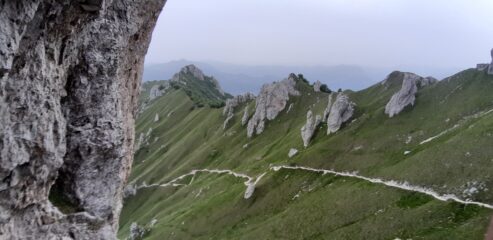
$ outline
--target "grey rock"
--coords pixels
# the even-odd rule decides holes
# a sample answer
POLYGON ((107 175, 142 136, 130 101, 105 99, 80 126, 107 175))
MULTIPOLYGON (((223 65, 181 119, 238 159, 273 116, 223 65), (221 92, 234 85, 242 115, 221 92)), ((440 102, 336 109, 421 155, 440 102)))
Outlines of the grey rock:
POLYGON ((196 78, 202 81, 206 80, 205 79, 205 76, 203 72, 197 67, 195 65, 191 64, 192 65, 188 65, 182 68, 179 73, 175 74, 172 79, 172 81, 179 81, 180 79, 179 75, 182 74, 190 74, 194 76, 196 78))
POLYGON ((320 89, 322 84, 321 82, 317 80, 314 84, 313 87, 315 92, 320 92, 320 89))
POLYGON ((165 0, 136 1, 132 0, 103 0, 65 1, 34 0, 30 1, 0 1, 0 174, 2 193, 0 197, 0 239, 115 239, 122 202, 123 189, 128 176, 133 156, 134 122, 144 59, 149 43, 152 30, 165 0), (50 189, 56 190, 69 200, 78 213, 63 213, 48 200, 50 189))
POLYGON ((324 113, 322 119, 323 122, 327 122, 328 117, 330 113, 333 103, 333 98, 334 94, 333 92, 329 94, 328 98, 328 102, 327 106, 324 111, 324 113))
POLYGON ((400 90, 392 96, 390 100, 387 104, 385 108, 385 113, 391 118, 403 111, 405 107, 410 106, 414 106, 418 89, 435 83, 438 81, 431 77, 423 78, 415 74, 411 73, 399 73, 403 75, 402 76, 402 86, 400 90))
POLYGON ((255 183, 250 183, 246 185, 248 186, 247 187, 244 194, 244 199, 250 199, 253 194, 255 190, 255 183))
POLYGON ((305 124, 301 129, 301 135, 304 145, 305 149, 309 145, 310 141, 314 134, 316 130, 316 129, 321 122, 322 118, 320 115, 317 115, 314 120, 313 114, 311 110, 310 109, 307 113, 307 120, 305 124))
POLYGON ((291 148, 288 153, 288 157, 291 158, 297 154, 298 152, 298 150, 294 148, 291 148))
MULTIPOLYGON (((226 100, 226 102, 225 106, 223 110, 223 115, 227 117, 226 118, 223 124, 223 129, 226 129, 228 124, 234 116, 234 112, 235 108, 241 104, 246 103, 254 99, 255 99, 255 95, 254 95, 250 93, 246 93, 246 94, 236 96, 231 99, 226 100)), ((244 125, 243 122, 242 125, 244 125)))
POLYGON ((331 107, 329 115, 327 119, 327 124, 328 128, 327 133, 328 135, 336 132, 341 128, 342 124, 348 121, 353 116, 355 104, 351 102, 348 96, 344 93, 340 92, 337 96, 335 101, 331 107))
POLYGON ((265 121, 275 119, 280 112, 285 109, 285 108, 290 96, 297 96, 301 94, 295 89, 296 81, 295 83, 296 76, 292 73, 288 78, 281 81, 263 85, 259 95, 256 99, 256 107, 255 112, 251 119, 249 120, 247 128, 247 136, 251 137, 255 134, 260 134, 264 131, 265 125, 265 121))
POLYGON ((154 119, 154 122, 158 122, 159 120, 159 115, 157 112, 154 119))
POLYGON ((161 96, 163 96, 166 91, 171 87, 168 81, 165 82, 165 83, 161 85, 162 84, 153 85, 150 90, 149 93, 149 100, 151 101, 161 96))
POLYGON ((241 123, 242 126, 245 126, 248 122, 250 114, 249 113, 249 107, 247 106, 245 106, 244 112, 241 123))

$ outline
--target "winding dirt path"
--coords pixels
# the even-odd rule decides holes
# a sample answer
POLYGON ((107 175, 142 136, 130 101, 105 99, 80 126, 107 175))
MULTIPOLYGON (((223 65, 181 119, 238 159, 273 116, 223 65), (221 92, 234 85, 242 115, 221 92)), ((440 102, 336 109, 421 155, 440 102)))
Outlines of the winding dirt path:
MULTIPOLYGON (((403 190, 425 194, 443 202, 452 201, 467 205, 474 205, 485 208, 493 209, 493 205, 485 203, 458 198, 458 196, 451 194, 441 194, 432 189, 424 187, 411 185, 407 182, 401 182, 393 180, 385 180, 378 178, 372 178, 359 175, 355 172, 342 172, 326 169, 319 169, 301 166, 291 166, 282 165, 278 166, 272 166, 268 170, 276 172, 282 169, 306 171, 320 173, 324 175, 329 174, 357 179, 369 182, 403 190)), ((265 172, 257 177, 252 177, 245 174, 235 172, 230 170, 212 169, 201 169, 199 170, 193 170, 190 172, 177 177, 166 183, 160 184, 154 184, 148 185, 144 183, 136 187, 137 190, 144 188, 160 187, 179 186, 189 185, 193 182, 193 178, 189 183, 185 184, 178 182, 189 176, 194 176, 198 173, 227 174, 239 178, 245 179, 244 185, 247 187, 244 196, 245 199, 250 198, 253 194, 256 185, 267 172, 265 172)))

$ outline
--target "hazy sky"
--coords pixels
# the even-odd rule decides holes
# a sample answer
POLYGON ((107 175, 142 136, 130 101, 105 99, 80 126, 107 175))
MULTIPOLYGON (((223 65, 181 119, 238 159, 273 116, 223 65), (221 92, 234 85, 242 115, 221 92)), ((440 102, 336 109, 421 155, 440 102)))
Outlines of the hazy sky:
POLYGON ((456 67, 463 68, 471 67, 478 62, 490 62, 490 50, 493 46, 493 0, 168 0, 157 24, 145 63, 158 63, 181 59, 204 61, 209 60, 238 64, 259 65, 327 65, 350 64, 383 67, 404 65, 413 66, 456 67))

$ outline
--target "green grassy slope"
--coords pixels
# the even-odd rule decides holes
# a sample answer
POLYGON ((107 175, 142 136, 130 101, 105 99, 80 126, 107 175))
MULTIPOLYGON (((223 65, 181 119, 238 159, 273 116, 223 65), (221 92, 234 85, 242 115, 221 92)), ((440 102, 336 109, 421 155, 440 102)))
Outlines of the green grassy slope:
MULTIPOLYGON (((207 106, 198 108, 183 89, 175 89, 155 100, 139 118, 136 127, 137 135, 153 128, 150 144, 137 151, 130 181, 134 183, 153 183, 164 182, 194 169, 207 168, 231 169, 253 176, 263 173, 273 164, 292 164, 344 171, 358 171, 361 175, 406 181, 416 185, 427 186, 443 193, 453 193, 464 198, 493 203, 491 174, 493 170, 493 113, 471 117, 475 114, 493 109, 493 77, 474 70, 468 70, 419 91, 415 105, 390 120, 384 113, 385 104, 400 87, 402 80, 397 73, 391 74, 386 84, 377 84, 363 91, 347 93, 357 105, 354 120, 338 132, 327 137, 325 125, 320 127, 308 148, 303 148, 300 131, 306 119, 306 113, 310 108, 316 114, 322 114, 327 103, 328 93, 315 93, 308 84, 298 80, 296 88, 302 92, 302 96, 290 98, 292 109, 289 113, 285 110, 274 120, 267 123, 265 132, 251 139, 246 138, 246 129, 240 125, 244 105, 236 108, 234 120, 226 130, 222 130, 222 110, 207 106), (483 190, 464 196, 464 189, 477 185, 483 190), (425 144, 420 142, 452 128, 449 132, 425 144), (293 147, 301 151, 289 160, 287 153, 293 147), (160 120, 154 123, 156 113, 160 115, 160 120), (404 155, 404 151, 411 151, 410 155, 404 155)), ((341 239, 482 239, 491 211, 477 207, 437 201, 426 196, 351 179, 291 170, 270 172, 261 180, 253 197, 247 200, 242 198, 245 187, 241 181, 230 176, 202 174, 188 186, 139 190, 137 195, 126 200, 121 219, 120 238, 126 237, 131 222, 144 224, 155 218, 159 221, 147 238, 154 239, 341 239)), ((250 109, 254 109, 254 102, 249 102, 250 109)))

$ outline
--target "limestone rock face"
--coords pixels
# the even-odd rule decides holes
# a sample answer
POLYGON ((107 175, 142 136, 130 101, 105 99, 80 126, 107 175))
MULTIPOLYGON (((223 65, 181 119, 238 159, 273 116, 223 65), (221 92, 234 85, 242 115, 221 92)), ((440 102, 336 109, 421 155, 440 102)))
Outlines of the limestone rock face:
POLYGON ((296 76, 292 73, 288 78, 281 81, 263 85, 259 95, 256 99, 256 107, 255 112, 251 119, 249 120, 247 128, 247 136, 251 137, 255 134, 260 134, 264 131, 265 125, 265 121, 275 119, 280 112, 285 109, 285 108, 290 96, 296 96, 300 95, 299 91, 295 89, 296 81, 295 82, 296 76))
POLYGON ((0 239, 115 239, 122 202, 123 189, 130 170, 133 155, 134 121, 144 59, 154 25, 165 0, 109 0, 71 1, 33 0, 29 1, 0 1, 0 198, 0 239), (77 213, 63 213, 47 199, 51 189, 54 194, 63 194, 77 213))
MULTIPOLYGON (((223 110, 223 115, 227 117, 226 118, 223 124, 223 129, 226 129, 229 122, 234 116, 234 109, 241 104, 248 102, 256 98, 255 97, 252 93, 247 93, 245 94, 236 96, 231 99, 226 100, 226 102, 225 106, 223 110)), ((245 118, 245 115, 242 117, 245 118)), ((242 125, 244 125, 243 122, 242 125)), ((248 118, 248 113, 247 116, 248 118)))
POLYGON ((317 80, 314 84, 313 87, 315 92, 320 92, 320 89, 322 84, 321 82, 317 80))
POLYGON ((320 115, 317 115, 314 120, 313 114, 311 110, 310 109, 307 113, 307 120, 305 124, 301 129, 301 134, 305 149, 309 145, 310 141, 314 134, 317 127, 321 122, 322 118, 320 115))
POLYGON ((406 107, 410 105, 413 106, 415 102, 417 93, 419 88, 427 86, 433 84, 437 82, 437 80, 431 77, 423 78, 415 74, 411 73, 402 73, 402 86, 400 90, 396 93, 395 93, 387 104, 385 109, 385 113, 391 117, 392 117, 400 113, 406 107))
POLYGON ((488 70, 488 74, 493 75, 493 50, 492 48, 491 53, 492 60, 488 70))
POLYGON ((342 92, 337 95, 336 99, 331 108, 327 120, 327 125, 328 127, 327 134, 335 133, 341 128, 342 124, 346 122, 353 116, 355 103, 351 102, 348 96, 342 92))

